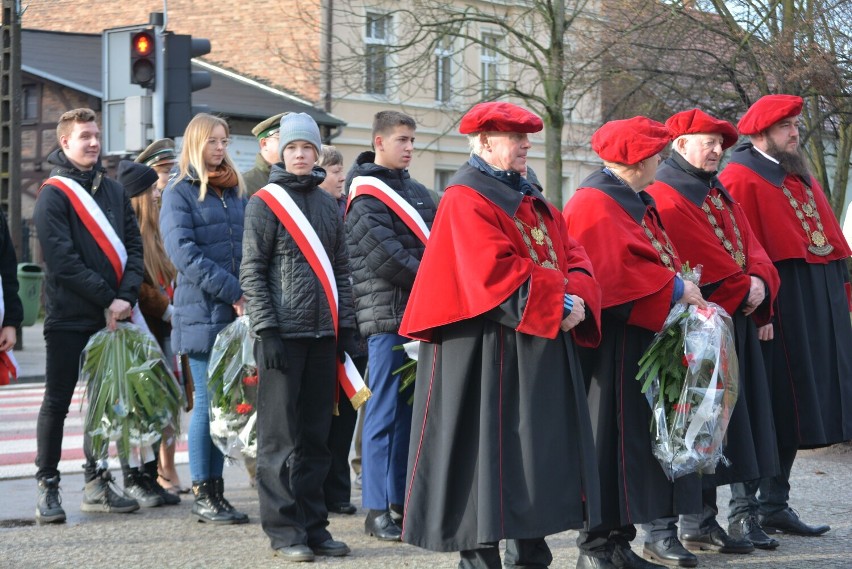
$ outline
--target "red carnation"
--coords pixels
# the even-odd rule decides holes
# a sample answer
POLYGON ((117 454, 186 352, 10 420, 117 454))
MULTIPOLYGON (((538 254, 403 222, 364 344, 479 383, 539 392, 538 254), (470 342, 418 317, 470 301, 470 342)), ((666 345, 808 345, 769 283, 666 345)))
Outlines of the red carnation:
POLYGON ((236 411, 237 413, 242 415, 250 413, 253 409, 252 405, 248 403, 241 403, 236 406, 236 411))
POLYGON ((249 386, 253 386, 258 384, 258 376, 256 375, 250 375, 252 376, 247 376, 243 378, 243 381, 244 385, 249 386))

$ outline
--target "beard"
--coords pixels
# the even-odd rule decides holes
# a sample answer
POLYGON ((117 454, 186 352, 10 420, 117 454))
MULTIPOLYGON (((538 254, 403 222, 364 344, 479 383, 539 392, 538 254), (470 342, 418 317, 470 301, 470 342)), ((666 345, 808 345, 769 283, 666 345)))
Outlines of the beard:
POLYGON ((805 180, 810 181, 811 175, 804 156, 798 149, 794 152, 786 152, 781 149, 769 138, 768 143, 767 154, 775 158, 784 170, 789 174, 797 175, 805 180))

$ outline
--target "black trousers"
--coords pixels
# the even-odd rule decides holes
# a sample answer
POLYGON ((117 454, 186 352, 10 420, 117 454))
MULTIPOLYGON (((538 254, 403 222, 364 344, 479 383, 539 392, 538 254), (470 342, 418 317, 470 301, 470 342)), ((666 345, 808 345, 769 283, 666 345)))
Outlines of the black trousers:
MULTIPOLYGON (((328 505, 339 503, 351 502, 351 480, 349 462, 349 455, 357 419, 357 412, 352 406, 342 388, 336 383, 336 389, 338 393, 338 404, 339 414, 332 417, 330 431, 327 443, 331 456, 331 464, 323 486, 325 500, 328 505)), ((366 370, 367 357, 354 357, 353 362, 358 370, 363 376, 366 370)))
MULTIPOLYGON (((288 368, 284 371, 259 367, 257 435, 258 439, 257 477, 261 523, 274 549, 300 544, 315 546, 331 538, 327 529, 328 515, 323 493, 323 486, 331 461, 327 443, 331 423, 336 379, 336 341, 331 337, 316 339, 296 339, 284 340, 287 353, 288 368)), ((257 361, 263 361, 259 343, 256 348, 257 361)))
MULTIPOLYGON (((505 567, 545 568, 549 567, 553 559, 549 548, 544 538, 531 539, 506 540, 505 567)), ((494 543, 480 549, 461 551, 460 556, 459 569, 502 569, 498 543, 494 543)))
MULTIPOLYGON (((49 478, 59 475, 58 465, 61 457, 65 421, 78 380, 80 359, 81 354, 91 335, 97 331, 88 332, 72 331, 45 331, 46 354, 45 393, 37 420, 37 448, 36 465, 38 469, 36 479, 49 478)), ((84 436, 85 470, 85 478, 87 482, 97 477, 98 467, 92 453, 90 436, 86 432, 84 436)))
POLYGON ((777 476, 740 483, 731 484, 731 497, 729 507, 729 521, 732 522, 746 515, 757 514, 768 515, 786 509, 789 505, 790 479, 792 469, 798 450, 797 446, 779 446, 778 450, 781 470, 777 476), (760 496, 756 495, 760 490, 760 496))

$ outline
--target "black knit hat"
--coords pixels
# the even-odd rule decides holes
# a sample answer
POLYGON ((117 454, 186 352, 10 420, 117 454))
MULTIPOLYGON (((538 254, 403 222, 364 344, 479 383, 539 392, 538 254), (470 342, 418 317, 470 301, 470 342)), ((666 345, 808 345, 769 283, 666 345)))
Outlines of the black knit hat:
POLYGON ((117 181, 122 184, 128 197, 136 196, 149 188, 158 181, 158 174, 154 169, 146 165, 127 160, 123 160, 119 163, 117 181))

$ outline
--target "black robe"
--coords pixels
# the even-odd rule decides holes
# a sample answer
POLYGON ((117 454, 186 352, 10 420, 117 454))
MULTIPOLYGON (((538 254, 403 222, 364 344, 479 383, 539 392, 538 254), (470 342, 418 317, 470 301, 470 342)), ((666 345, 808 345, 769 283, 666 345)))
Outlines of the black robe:
POLYGON ((674 273, 664 266, 659 254, 644 235, 640 223, 644 220, 648 228, 660 224, 652 197, 644 192, 639 194, 603 172, 596 172, 586 179, 563 211, 570 234, 586 248, 603 289, 602 338, 599 348, 581 351, 588 403, 595 439, 600 480, 602 524, 587 528, 592 531, 602 531, 651 521, 676 514, 701 512, 701 488, 699 476, 691 474, 670 482, 652 451, 651 421, 652 409, 637 380, 638 362, 662 326, 670 308, 674 285, 674 273))
POLYGON ((599 340, 599 289, 583 249, 570 239, 558 211, 546 202, 536 189, 528 198, 466 165, 460 170, 442 200, 399 333, 422 339, 417 368, 402 541, 435 551, 471 550, 504 539, 536 539, 598 521, 599 492, 593 438, 575 341, 593 345, 599 340), (535 223, 529 200, 542 215, 558 259, 556 271, 533 262, 512 217, 535 223), (586 319, 569 333, 559 331, 564 293, 580 295, 586 302, 586 319))
POLYGON ((833 261, 823 266, 793 259, 776 263, 782 282, 777 300, 774 341, 764 343, 763 352, 770 374, 770 385, 776 430, 780 447, 815 448, 852 440, 852 329, 847 299, 842 290, 849 277, 844 261, 833 261))
POLYGON ((733 152, 730 163, 718 177, 743 208, 755 233, 778 270, 782 282, 775 305, 774 340, 762 345, 769 377, 774 419, 779 448, 809 448, 825 446, 852 439, 852 328, 849 310, 849 277, 846 262, 851 252, 825 196, 815 179, 806 180, 788 173, 784 169, 761 154, 750 144, 744 144, 733 152), (835 248, 825 256, 816 255, 809 250, 809 241, 781 187, 787 188, 801 205, 807 201, 805 187, 811 189, 823 226, 822 236, 835 248))

